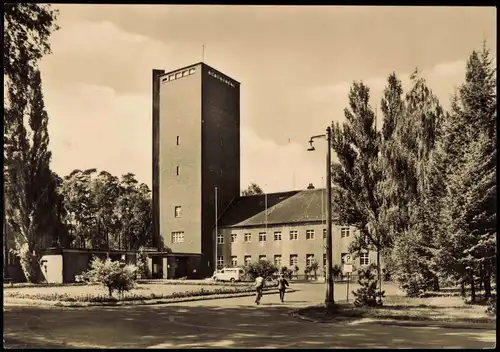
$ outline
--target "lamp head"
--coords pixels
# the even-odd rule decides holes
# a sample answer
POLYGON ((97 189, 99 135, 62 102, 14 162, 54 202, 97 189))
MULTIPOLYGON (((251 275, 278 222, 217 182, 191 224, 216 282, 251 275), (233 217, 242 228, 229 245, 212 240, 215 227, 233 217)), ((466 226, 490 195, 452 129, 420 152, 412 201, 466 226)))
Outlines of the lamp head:
POLYGON ((315 148, 313 144, 313 140, 312 139, 308 142, 310 143, 310 148, 307 149, 307 151, 315 151, 315 148))

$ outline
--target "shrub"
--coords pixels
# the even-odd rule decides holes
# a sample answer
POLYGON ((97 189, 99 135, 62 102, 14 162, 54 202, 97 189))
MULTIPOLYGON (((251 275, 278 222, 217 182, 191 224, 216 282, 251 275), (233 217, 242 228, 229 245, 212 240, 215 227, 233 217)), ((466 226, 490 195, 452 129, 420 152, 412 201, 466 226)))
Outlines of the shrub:
POLYGON ((497 312, 497 301, 496 297, 492 297, 488 299, 488 306, 485 313, 496 316, 497 312))
POLYGON ((272 263, 267 260, 261 260, 251 263, 243 267, 246 275, 252 280, 258 277, 259 275, 265 278, 271 277, 278 273, 279 269, 272 263))
POLYGON ((121 294, 126 291, 130 291, 135 285, 135 277, 137 269, 136 265, 124 265, 118 261, 112 261, 109 258, 102 260, 96 257, 94 257, 91 263, 89 271, 85 272, 85 277, 92 283, 100 284, 108 288, 110 298, 115 290, 121 294))
POLYGON ((308 269, 308 273, 313 273, 314 279, 317 279, 317 272, 319 268, 319 264, 318 264, 317 260, 315 260, 306 268, 308 269))
POLYGON ((352 292, 356 298, 355 297, 354 305, 358 307, 367 306, 371 307, 376 306, 380 306, 383 304, 382 299, 384 297, 385 291, 379 292, 377 289, 378 281, 374 272, 377 267, 373 264, 365 268, 363 268, 358 271, 358 282, 361 287, 357 290, 352 292))
POLYGON ((285 278, 290 279, 291 279, 293 274, 293 270, 292 270, 285 266, 284 265, 281 269, 281 273, 285 278))
POLYGON ((332 274, 334 278, 338 278, 342 273, 342 269, 340 265, 336 264, 332 266, 332 274))
POLYGON ((138 249, 137 256, 137 268, 138 266, 137 274, 142 277, 145 278, 147 277, 147 259, 148 257, 144 247, 142 246, 138 249))

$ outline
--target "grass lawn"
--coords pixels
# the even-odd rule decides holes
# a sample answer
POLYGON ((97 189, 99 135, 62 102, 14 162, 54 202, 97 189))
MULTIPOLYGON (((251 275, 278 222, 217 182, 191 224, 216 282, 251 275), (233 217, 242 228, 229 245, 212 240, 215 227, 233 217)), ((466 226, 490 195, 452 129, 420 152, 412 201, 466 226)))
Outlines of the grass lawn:
POLYGON ((351 303, 342 302, 338 303, 336 307, 330 311, 326 311, 324 307, 319 306, 306 308, 300 311, 299 314, 321 322, 336 321, 349 319, 370 318, 378 320, 394 320, 469 323, 476 324, 496 324, 496 316, 486 314, 486 305, 474 305, 466 304, 460 296, 452 296, 438 293, 437 297, 417 298, 411 298, 399 295, 389 295, 385 297, 383 306, 379 307, 356 307, 351 303))
POLYGON ((92 302, 123 301, 164 299, 165 298, 179 298, 215 294, 229 294, 249 291, 253 291, 253 286, 234 286, 212 285, 203 286, 197 285, 140 284, 138 284, 134 289, 121 295, 114 293, 114 298, 110 298, 107 290, 104 286, 90 285, 75 286, 37 287, 4 288, 4 298, 11 298, 51 301, 82 302, 92 302))

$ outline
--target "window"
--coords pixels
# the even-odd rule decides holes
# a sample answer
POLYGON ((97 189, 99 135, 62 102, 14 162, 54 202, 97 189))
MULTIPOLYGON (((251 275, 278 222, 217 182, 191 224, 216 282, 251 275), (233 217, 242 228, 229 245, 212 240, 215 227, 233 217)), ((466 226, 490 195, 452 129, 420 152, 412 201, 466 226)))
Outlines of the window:
POLYGON ((195 73, 196 69, 194 68, 193 68, 189 70, 189 73, 190 75, 195 73))
POLYGON ((327 257, 325 252, 323 255, 323 266, 326 266, 327 262, 327 257))
POLYGON ((245 265, 249 265, 251 262, 251 257, 252 256, 248 255, 244 257, 244 261, 245 265))
POLYGON ((360 264, 361 266, 365 266, 369 265, 369 253, 361 253, 360 258, 360 264))
POLYGON ((237 262, 237 258, 236 256, 232 256, 231 259, 231 263, 232 267, 236 267, 238 265, 237 262))
POLYGON ((184 233, 183 231, 179 231, 177 232, 172 232, 172 243, 183 243, 184 241, 184 233))
POLYGON ((307 266, 311 266, 315 261, 314 256, 314 254, 307 254, 306 257, 306 264, 307 266))
POLYGON ((350 233, 350 231, 349 227, 342 227, 341 230, 341 238, 344 238, 349 237, 350 233))
POLYGON ((183 73, 179 72, 175 74, 175 78, 177 79, 183 76, 182 75, 182 74, 183 73))
POLYGON ((259 234, 259 242, 265 242, 267 240, 267 236, 266 232, 262 232, 260 233, 259 234))
POLYGON ((290 267, 294 268, 293 267, 297 265, 298 265, 298 255, 294 254, 291 254, 290 257, 290 267))
POLYGON ((177 166, 176 169, 176 175, 179 176, 180 174, 180 166, 177 166))
POLYGON ((274 263, 277 268, 281 268, 281 255, 274 255, 274 263))
POLYGON ((231 243, 235 243, 237 239, 237 234, 233 233, 231 235, 231 243))
POLYGON ((279 230, 278 232, 274 232, 274 241, 281 241, 282 237, 282 234, 279 230))
POLYGON ((306 240, 310 240, 314 239, 315 236, 314 235, 315 231, 314 233, 314 230, 306 230, 306 240))
POLYGON ((245 233, 244 236, 244 242, 246 243, 251 242, 251 233, 245 233))
POLYGON ((222 233, 219 233, 217 236, 217 244, 224 244, 224 237, 222 233))
POLYGON ((188 71, 186 70, 185 69, 182 73, 182 75, 183 77, 188 75, 188 71))
POLYGON ((220 138, 220 146, 223 147, 223 138, 220 138))
POLYGON ((263 260, 267 260, 267 259, 266 255, 259 255, 259 261, 263 260))
POLYGON ((298 238, 298 231, 294 230, 293 230, 291 231, 290 232, 290 240, 297 240, 298 238))
POLYGON ((224 260, 223 256, 218 256, 217 259, 217 268, 222 268, 224 265, 224 260))
POLYGON ((169 76, 169 79, 170 81, 175 79, 175 74, 174 76, 173 74, 169 76))
POLYGON ((223 170, 221 168, 220 172, 220 176, 223 176, 223 170))
POLYGON ((177 136, 176 139, 176 145, 180 145, 180 136, 177 136))
POLYGON ((181 206, 176 206, 175 205, 174 212, 176 218, 180 218, 182 213, 182 209, 181 206))
POLYGON ((327 235, 327 229, 323 229, 323 239, 326 239, 327 235))

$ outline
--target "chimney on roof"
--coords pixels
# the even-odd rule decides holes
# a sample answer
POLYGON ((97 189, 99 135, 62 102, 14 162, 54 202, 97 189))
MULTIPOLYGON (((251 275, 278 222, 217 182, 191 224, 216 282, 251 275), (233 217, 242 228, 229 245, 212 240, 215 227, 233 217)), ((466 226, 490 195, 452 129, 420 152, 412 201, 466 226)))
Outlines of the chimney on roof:
POLYGON ((309 183, 308 187, 307 188, 308 190, 315 189, 315 188, 312 183, 309 183))

